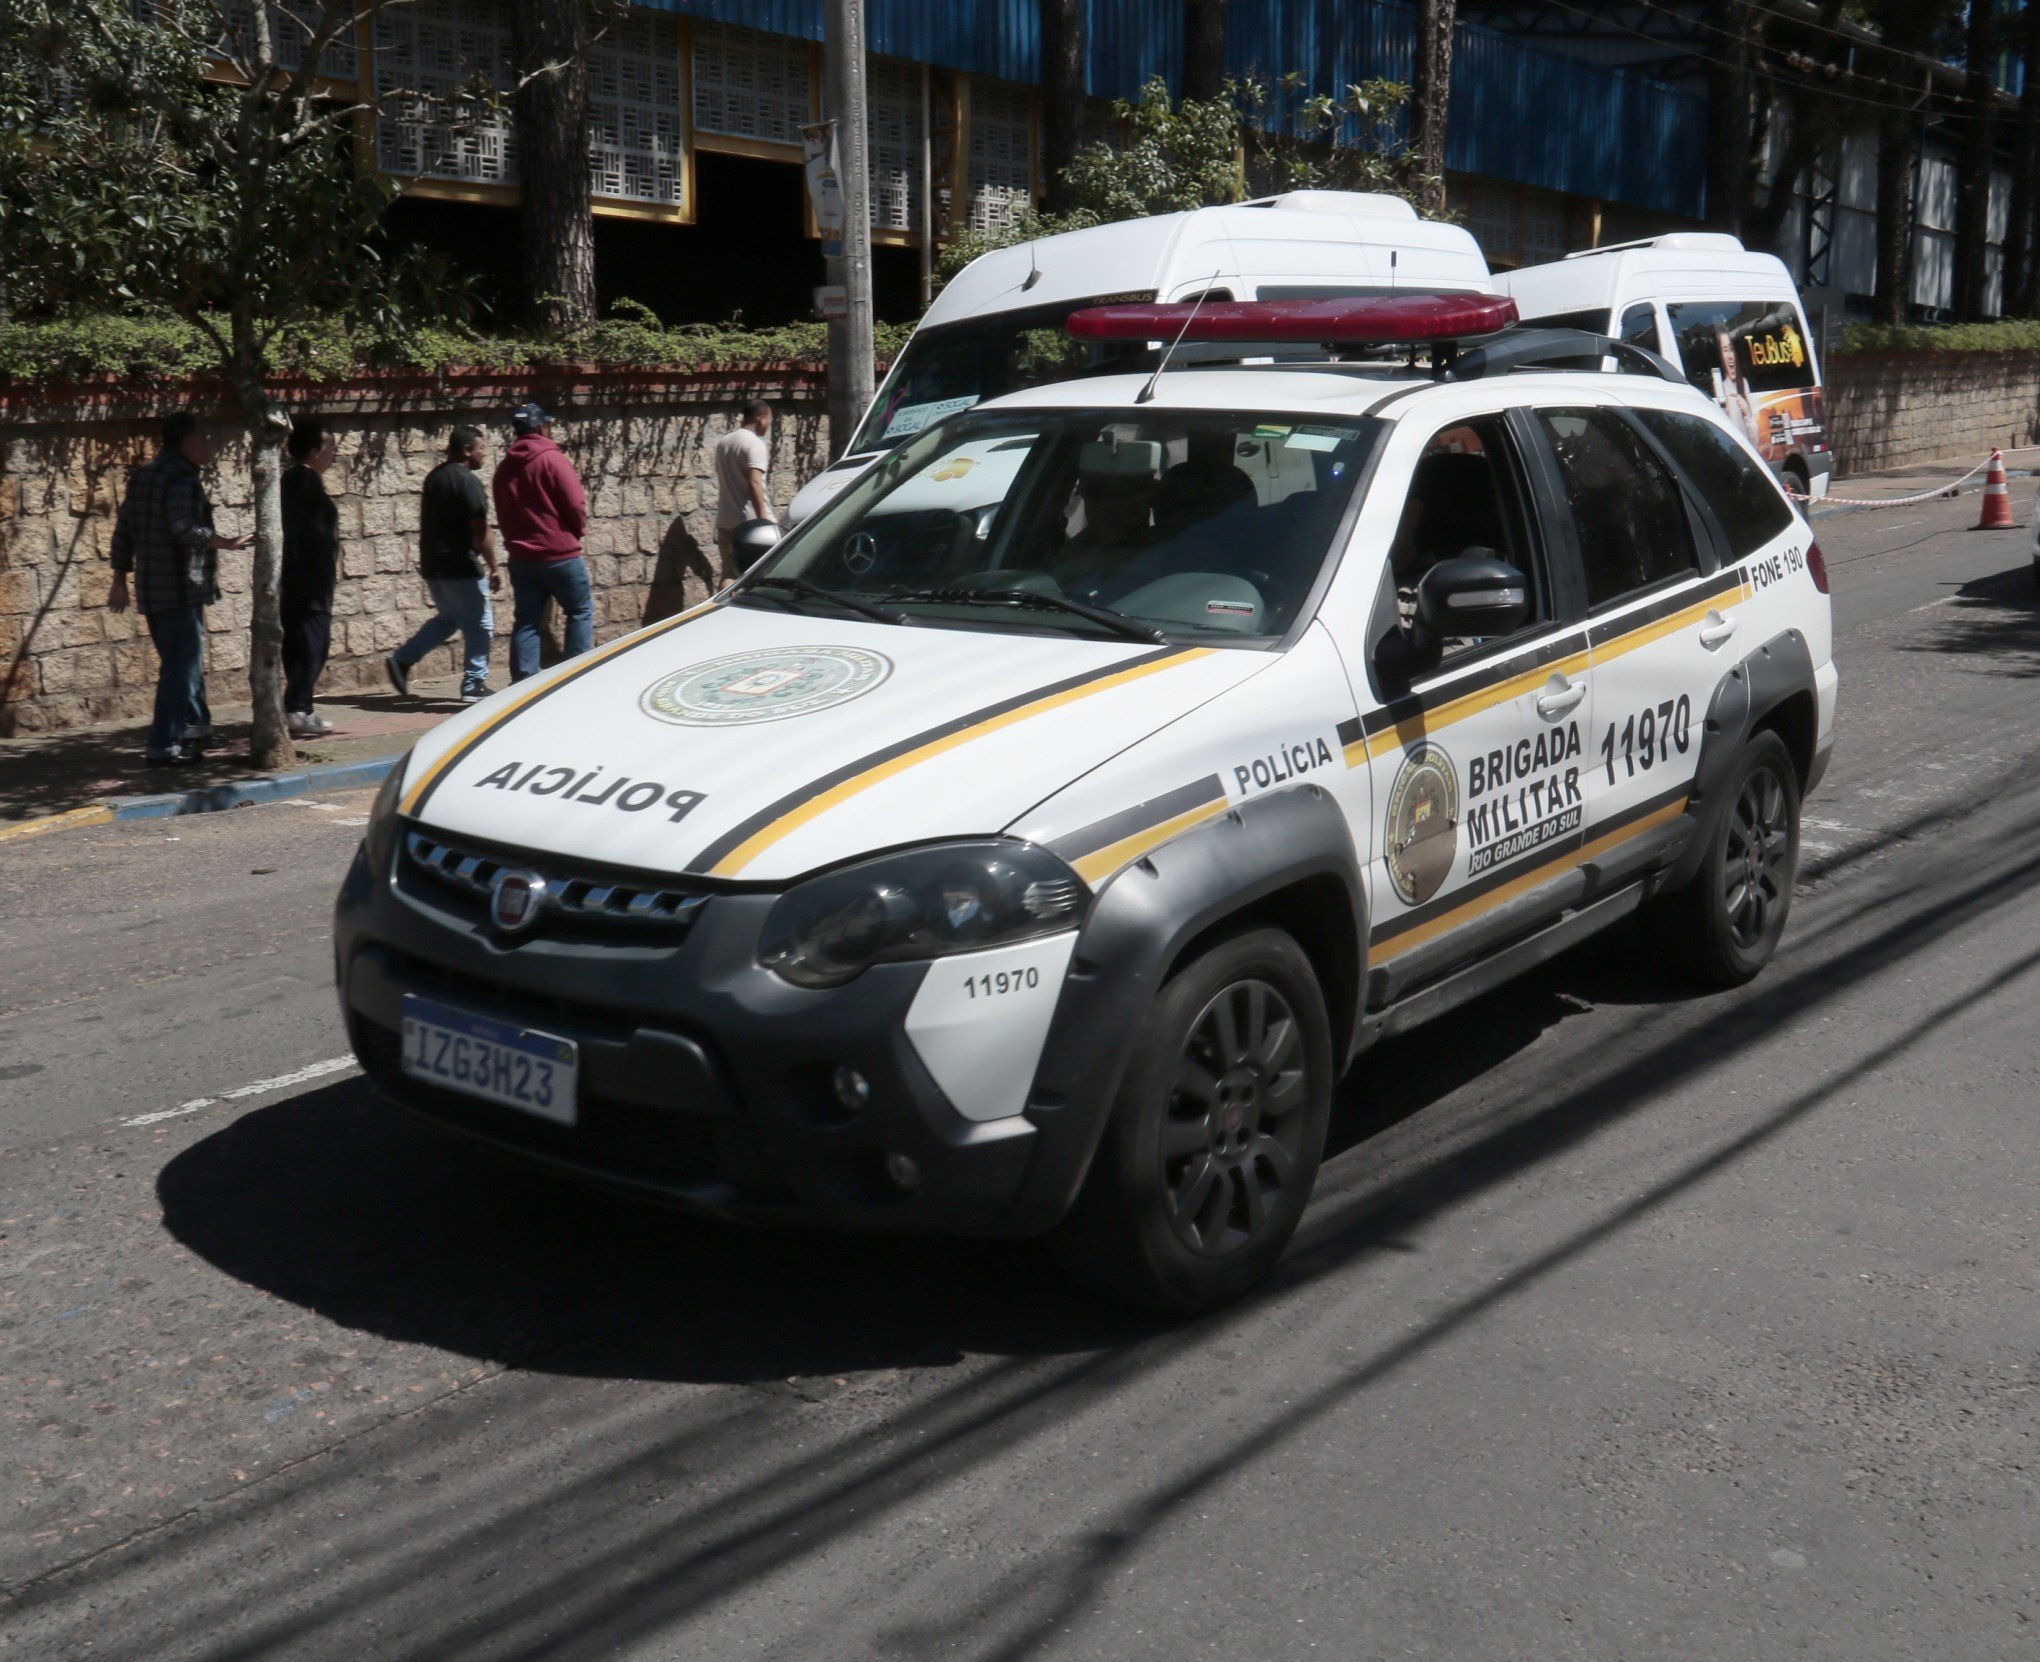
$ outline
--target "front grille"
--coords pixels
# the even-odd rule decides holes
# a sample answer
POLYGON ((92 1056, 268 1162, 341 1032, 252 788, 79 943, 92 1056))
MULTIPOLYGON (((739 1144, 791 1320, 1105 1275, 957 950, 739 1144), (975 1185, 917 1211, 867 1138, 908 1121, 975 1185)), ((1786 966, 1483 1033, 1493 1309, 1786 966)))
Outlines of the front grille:
POLYGON ((606 873, 541 857, 497 851, 452 839, 438 832, 411 829, 403 839, 407 865, 443 887, 459 893, 486 909, 495 879, 504 870, 531 871, 545 881, 537 928, 544 929, 548 917, 574 925, 651 931, 670 938, 685 933, 707 898, 706 893, 673 886, 655 877, 606 873))
POLYGON ((612 1179, 664 1188, 695 1189, 721 1181, 725 1172, 718 1139, 720 1118, 620 1101, 582 1087, 575 1126, 565 1126, 405 1076, 401 1069, 401 1036, 390 1029, 356 1016, 354 1026, 358 1054, 375 1083, 419 1114, 448 1128, 612 1179))

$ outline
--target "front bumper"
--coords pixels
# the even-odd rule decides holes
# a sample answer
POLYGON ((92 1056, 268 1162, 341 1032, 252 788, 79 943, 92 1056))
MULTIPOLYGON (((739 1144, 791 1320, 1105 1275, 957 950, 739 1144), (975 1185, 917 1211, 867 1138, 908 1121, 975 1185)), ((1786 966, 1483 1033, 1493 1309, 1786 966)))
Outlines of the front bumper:
MULTIPOLYGON (((756 965, 756 940, 776 895, 716 894, 674 938, 598 939, 559 934, 504 939, 468 901, 423 879, 392 853, 376 871, 363 850, 342 891, 335 915, 336 975, 351 1042, 372 1086, 386 1099, 420 1119, 523 1160, 720 1217, 857 1230, 1033 1234, 1058 1218, 1095 1142, 1105 1099, 1080 1104, 1064 1089, 1010 1118, 974 1123, 951 1107, 906 1036, 905 1017, 928 967, 921 964, 878 964, 847 986, 822 993, 792 987, 756 965), (578 1123, 569 1128, 407 1078, 399 1068, 403 996, 408 992, 573 1040, 581 1049, 578 1123), (868 1103, 853 1112, 836 1098, 837 1068, 853 1067, 871 1083, 868 1103), (903 1187, 892 1154, 910 1159, 919 1179, 903 1187)), ((1097 1077, 1088 1056, 1077 1077, 1097 1077)))

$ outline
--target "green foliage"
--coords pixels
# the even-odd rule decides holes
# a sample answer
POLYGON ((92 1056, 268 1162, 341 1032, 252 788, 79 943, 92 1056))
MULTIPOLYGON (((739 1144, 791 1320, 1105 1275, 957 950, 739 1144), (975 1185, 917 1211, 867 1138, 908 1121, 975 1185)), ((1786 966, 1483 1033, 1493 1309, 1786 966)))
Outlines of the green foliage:
MULTIPOLYGON (((271 354, 272 372, 325 381, 342 380, 369 370, 440 374, 455 370, 509 372, 558 366, 684 370, 753 363, 821 363, 827 355, 826 325, 816 322, 753 329, 740 323, 667 327, 647 307, 619 299, 610 318, 555 336, 484 335, 452 327, 421 326, 396 339, 376 330, 326 320, 278 332, 271 354)), ((46 321, 0 321, 0 384, 58 385, 97 375, 113 375, 138 382, 164 386, 222 370, 217 348, 200 327, 176 316, 85 313, 46 321)), ((876 346, 882 362, 897 354, 911 329, 909 325, 879 325, 876 346)))
POLYGON ((1253 80, 1229 83, 1216 99, 1172 101, 1164 81, 1153 78, 1135 101, 1117 101, 1114 112, 1126 128, 1123 148, 1097 141, 1081 150, 1063 176, 1073 207, 1059 216, 1024 210, 1003 231, 962 235, 942 252, 937 268, 944 281, 990 250, 1089 226, 1306 189, 1380 192, 1417 202, 1428 181, 1407 149, 1402 130, 1410 89, 1393 81, 1375 80, 1347 87, 1342 96, 1302 95, 1297 76, 1274 84, 1253 80))
POLYGON ((1844 353, 1896 352, 1901 351, 1990 353, 2040 351, 2040 319, 2001 319, 1996 321, 1945 325, 1899 325, 1851 324, 1846 330, 1839 350, 1844 353))

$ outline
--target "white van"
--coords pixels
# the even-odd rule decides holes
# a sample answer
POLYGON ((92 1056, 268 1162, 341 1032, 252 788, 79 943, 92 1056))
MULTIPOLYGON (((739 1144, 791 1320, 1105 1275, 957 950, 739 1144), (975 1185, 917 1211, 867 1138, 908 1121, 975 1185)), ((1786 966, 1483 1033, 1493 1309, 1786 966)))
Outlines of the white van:
POLYGON ((841 459, 803 486, 787 512, 789 526, 807 519, 877 456, 944 417, 1024 387, 1151 366, 1145 344, 1099 347, 1070 341, 1062 327, 1072 310, 1115 302, 1332 299, 1418 292, 1495 292, 1478 242, 1463 227, 1422 220, 1402 198, 1355 192, 1297 191, 1277 197, 1099 226, 992 251, 969 265, 939 293, 881 387, 841 459))
POLYGON ((1720 404, 1789 486, 1804 498, 1825 495, 1833 470, 1818 361, 1799 295, 1785 265, 1772 255, 1747 251, 1737 238, 1722 233, 1682 232, 1567 255, 1558 261, 1498 275, 1497 287, 1516 298, 1523 320, 1600 332, 1658 351, 1683 369, 1689 381, 1720 404))

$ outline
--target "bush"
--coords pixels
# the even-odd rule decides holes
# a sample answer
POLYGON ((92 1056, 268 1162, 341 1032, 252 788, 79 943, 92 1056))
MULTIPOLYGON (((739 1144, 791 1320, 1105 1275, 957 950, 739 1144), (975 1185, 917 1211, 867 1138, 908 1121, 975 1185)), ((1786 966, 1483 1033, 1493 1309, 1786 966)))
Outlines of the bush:
POLYGON ((2040 319, 2003 319, 1989 322, 1942 325, 1890 325, 1852 324, 1846 329, 1840 349, 1842 353, 1911 351, 1992 353, 2040 351, 2040 319))
MULTIPOLYGON (((280 336, 273 346, 274 370, 321 380, 342 380, 367 369, 438 373, 459 369, 505 372, 563 364, 685 370, 752 362, 818 363, 827 357, 827 325, 816 321, 753 329, 736 320, 722 325, 666 325, 647 307, 622 299, 607 318, 559 335, 497 335, 428 326, 395 340, 336 323, 280 336)), ((0 383, 47 386, 101 374, 161 385, 217 370, 218 352, 195 325, 163 315, 93 314, 43 321, 0 321, 0 383)), ((911 326, 879 325, 876 344, 881 361, 899 353, 911 326)))

